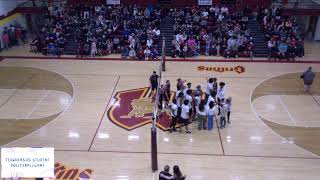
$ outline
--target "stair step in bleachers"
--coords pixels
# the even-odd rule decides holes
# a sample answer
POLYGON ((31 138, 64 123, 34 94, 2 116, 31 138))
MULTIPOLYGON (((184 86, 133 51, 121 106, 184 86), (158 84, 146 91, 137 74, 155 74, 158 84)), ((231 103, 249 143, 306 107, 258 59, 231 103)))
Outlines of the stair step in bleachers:
MULTIPOLYGON (((167 56, 170 56, 172 53, 172 41, 174 37, 173 28, 173 20, 166 18, 167 19, 163 19, 161 23, 159 28, 161 33, 161 40, 164 36, 165 40, 165 52, 167 56)), ((157 50, 162 54, 162 41, 159 41, 158 48, 157 50)))
POLYGON ((268 55, 267 41, 266 41, 264 32, 260 29, 261 25, 258 21, 249 21, 248 23, 248 27, 250 30, 251 34, 253 38, 254 48, 253 55, 256 57, 267 57, 268 55))

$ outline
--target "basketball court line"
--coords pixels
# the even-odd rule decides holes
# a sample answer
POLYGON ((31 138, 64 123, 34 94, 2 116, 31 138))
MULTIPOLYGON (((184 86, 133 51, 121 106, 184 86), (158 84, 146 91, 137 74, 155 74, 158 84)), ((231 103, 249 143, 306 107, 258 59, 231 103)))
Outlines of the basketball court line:
MULTIPOLYGON (((316 98, 315 98, 313 94, 309 93, 314 101, 315 101, 318 106, 320 106, 320 104, 316 98)), ((298 80, 297 80, 301 86, 303 88, 304 88, 304 84, 302 84, 302 82, 298 80)))
POLYGON ((223 144, 221 136, 220 131, 218 120, 219 119, 215 119, 215 120, 217 126, 219 138, 222 150, 223 155, 225 156, 225 153, 223 144))
POLYGON ((281 95, 277 96, 279 97, 279 101, 281 105, 287 113, 289 117, 289 118, 292 122, 294 125, 295 127, 297 124, 294 118, 293 117, 284 103, 282 99, 282 96, 281 95))
MULTIPOLYGON (((69 108, 73 103, 74 99, 74 98, 76 95, 76 90, 74 85, 72 81, 71 81, 64 75, 55 71, 51 70, 50 71, 60 75, 67 80, 68 80, 68 81, 72 86, 73 93, 73 97, 72 97, 68 106, 64 109, 63 110, 56 118, 56 119, 63 115, 69 108)), ((22 137, 14 140, 6 144, 0 145, 0 149, 1 147, 5 147, 12 143, 14 143, 21 139, 34 133, 40 131, 40 129, 41 129, 49 125, 49 124, 54 122, 54 120, 50 121, 48 123, 41 127, 22 137)), ((32 74, 31 78, 32 80, 33 76, 32 74)))
POLYGON ((113 98, 114 93, 120 79, 120 77, 119 75, 115 85, 114 86, 110 97, 107 104, 106 105, 104 112, 101 118, 97 128, 96 129, 95 133, 93 137, 89 147, 87 151, 90 151, 94 141, 98 132, 104 117, 105 116, 107 111, 112 98, 113 98))
POLYGON ((28 79, 24 81, 21 85, 17 87, 11 95, 0 105, 0 108, 2 108, 5 104, 9 102, 11 98, 13 98, 15 94, 19 91, 20 88, 24 87, 24 86, 27 82, 33 78, 33 75, 30 76, 32 77, 26 78, 28 79))
POLYGON ((316 103, 320 106, 320 104, 318 100, 312 95, 312 97, 316 103))
MULTIPOLYGON (((255 156, 236 154, 224 154, 226 155, 220 154, 216 154, 196 153, 178 153, 170 152, 172 153, 166 152, 158 152, 158 154, 165 155, 181 155, 200 156, 220 157, 235 157, 254 158, 263 158, 282 159, 305 159, 316 160, 320 160, 320 157, 311 157, 291 156, 255 156)), ((129 154, 149 154, 152 152, 142 151, 108 151, 90 150, 91 151, 83 150, 67 150, 55 149, 55 151, 60 152, 73 152, 100 153, 110 153, 129 154)))
MULTIPOLYGON (((263 122, 259 116, 259 114, 255 109, 253 105, 254 104, 254 100, 253 102, 251 101, 254 90, 264 82, 269 80, 270 79, 283 75, 287 74, 289 73, 284 73, 279 75, 274 75, 270 77, 268 77, 262 80, 258 83, 256 85, 251 92, 249 99, 250 104, 251 108, 254 113, 255 117, 256 116, 255 120, 257 125, 261 124, 263 126, 267 129, 272 133, 280 138, 285 139, 287 141, 289 140, 283 137, 279 134, 276 132, 266 124, 263 122), (258 123, 259 122, 261 123, 258 123)), ((296 147, 300 149, 313 155, 314 156, 318 157, 320 156, 316 154, 301 147, 295 144, 294 144, 296 147)), ((292 73, 301 73, 300 71, 298 72, 289 72, 292 73)), ((295 79, 299 82, 301 82, 297 80, 299 79, 295 79)))
POLYGON ((38 107, 43 101, 50 93, 52 91, 48 90, 47 91, 41 98, 34 107, 31 112, 26 115, 24 119, 28 119, 32 114, 38 107))

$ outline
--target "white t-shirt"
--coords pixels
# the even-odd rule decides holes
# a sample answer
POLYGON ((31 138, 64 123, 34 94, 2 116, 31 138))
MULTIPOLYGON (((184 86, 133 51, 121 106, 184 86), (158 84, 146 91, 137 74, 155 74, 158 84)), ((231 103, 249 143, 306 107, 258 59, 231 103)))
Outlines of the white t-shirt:
POLYGON ((217 111, 217 106, 214 106, 211 110, 209 106, 206 106, 206 114, 209 115, 215 115, 217 111))
POLYGON ((221 107, 220 108, 220 117, 227 117, 228 109, 227 105, 225 104, 221 107))
POLYGON ((154 33, 158 36, 160 35, 160 30, 158 30, 154 29, 153 32, 154 33))
POLYGON ((195 107, 198 107, 201 101, 201 96, 195 96, 195 107))
POLYGON ((180 98, 177 98, 177 106, 180 107, 183 105, 184 97, 180 98), (181 101, 181 99, 182 99, 182 100, 181 101))
POLYGON ((189 119, 189 110, 190 110, 189 106, 185 105, 182 105, 181 110, 181 118, 185 119, 189 119))
POLYGON ((231 103, 229 104, 226 103, 227 108, 227 112, 231 112, 231 106, 232 104, 231 103))
POLYGON ((185 97, 187 93, 187 89, 188 90, 192 88, 187 88, 189 87, 185 88, 183 91, 185 97))
POLYGON ((177 115, 178 110, 178 106, 176 104, 172 103, 171 104, 171 111, 172 109, 171 115, 174 117, 178 116, 177 115))
POLYGON ((201 112, 197 106, 197 114, 199 115, 206 116, 207 114, 206 109, 203 109, 205 110, 201 112))
POLYGON ((190 109, 192 106, 192 97, 190 95, 186 94, 185 96, 185 100, 188 100, 189 101, 188 105, 190 109))
POLYGON ((211 91, 213 91, 213 85, 212 84, 208 82, 206 88, 206 94, 210 95, 211 91))
POLYGON ((176 99, 178 99, 178 97, 181 91, 182 92, 184 91, 180 90, 176 92, 176 99))
POLYGON ((217 97, 220 99, 224 99, 225 95, 225 88, 223 87, 224 88, 219 88, 217 93, 217 97))
POLYGON ((211 101, 215 102, 215 100, 211 95, 208 97, 207 104, 205 105, 209 106, 209 104, 211 101))
POLYGON ((149 49, 145 49, 144 52, 145 56, 146 54, 149 55, 150 54, 150 50, 149 49))

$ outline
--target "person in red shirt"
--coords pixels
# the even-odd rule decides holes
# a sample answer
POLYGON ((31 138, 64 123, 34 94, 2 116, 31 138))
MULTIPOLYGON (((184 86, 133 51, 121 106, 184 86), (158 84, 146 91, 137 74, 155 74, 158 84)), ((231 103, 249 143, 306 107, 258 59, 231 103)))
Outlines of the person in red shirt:
POLYGON ((19 45, 19 39, 21 39, 21 28, 19 27, 18 26, 15 30, 15 38, 16 36, 17 45, 19 45))
POLYGON ((253 57, 253 51, 254 45, 252 41, 251 40, 248 44, 246 50, 247 48, 247 52, 249 56, 251 59, 252 61, 253 57))
POLYGON ((10 45, 10 41, 8 33, 5 31, 2 36, 2 40, 4 44, 4 49, 8 50, 8 49, 10 45))

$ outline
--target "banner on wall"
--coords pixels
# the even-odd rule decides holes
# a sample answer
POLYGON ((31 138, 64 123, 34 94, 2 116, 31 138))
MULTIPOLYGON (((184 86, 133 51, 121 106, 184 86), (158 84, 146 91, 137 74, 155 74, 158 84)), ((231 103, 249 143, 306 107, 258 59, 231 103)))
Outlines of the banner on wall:
POLYGON ((210 5, 211 7, 212 3, 212 0, 198 0, 198 5, 210 5))
POLYGON ((31 178, 36 178, 34 177, 43 178, 54 178, 54 148, 1 148, 1 177, 4 178, 18 177, 31 178))
POLYGON ((120 0, 106 0, 106 3, 109 5, 120 5, 120 0))

